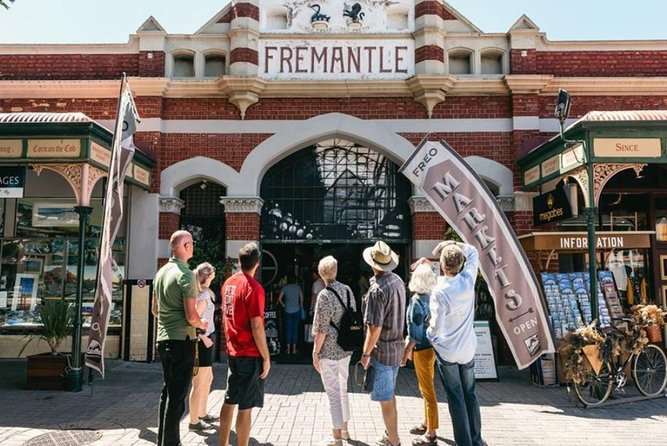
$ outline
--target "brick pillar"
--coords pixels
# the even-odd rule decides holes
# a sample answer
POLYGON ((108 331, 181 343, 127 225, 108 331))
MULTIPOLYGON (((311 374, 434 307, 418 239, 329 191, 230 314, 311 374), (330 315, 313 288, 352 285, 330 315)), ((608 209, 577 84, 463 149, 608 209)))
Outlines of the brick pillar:
POLYGON ((530 24, 526 26, 518 26, 509 31, 510 45, 510 74, 535 74, 538 72, 536 47, 540 38, 539 33, 539 29, 534 28, 530 24))
POLYGON ((175 197, 160 197, 159 235, 160 245, 158 248, 158 267, 164 265, 164 260, 170 256, 170 251, 168 243, 172 233, 179 229, 180 215, 181 210, 184 206, 183 200, 175 197))
POLYGON ((237 258, 239 250, 243 245, 251 241, 259 242, 260 230, 260 216, 263 203, 262 199, 258 197, 222 197, 221 202, 225 208, 226 232, 225 236, 226 240, 226 251, 228 258, 234 260, 237 258))
POLYGON ((412 219, 413 243, 412 252, 414 260, 421 257, 431 258, 433 248, 444 239, 445 232, 448 225, 425 197, 414 197, 409 198, 412 219))
POLYGON ((443 20, 451 18, 449 13, 444 6, 442 0, 416 0, 415 5, 415 71, 417 75, 422 74, 426 74, 441 75, 445 73, 445 57, 444 46, 445 34, 443 24, 443 20))
POLYGON ((234 3, 231 7, 231 29, 233 30, 230 34, 230 76, 257 76, 258 72, 259 55, 258 50, 259 22, 259 0, 247 0, 234 3))

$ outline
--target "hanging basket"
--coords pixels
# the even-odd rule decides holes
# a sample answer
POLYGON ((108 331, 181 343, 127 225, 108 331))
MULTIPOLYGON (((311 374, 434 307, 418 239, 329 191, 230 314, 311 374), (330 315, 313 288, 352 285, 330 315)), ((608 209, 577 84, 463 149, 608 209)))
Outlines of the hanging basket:
POLYGON ((592 368, 597 375, 599 373, 602 366, 602 360, 600 356, 600 344, 592 344, 588 345, 582 347, 582 350, 592 368))
POLYGON ((661 326, 658 324, 651 324, 646 327, 646 334, 649 342, 654 343, 662 343, 662 337, 661 326))

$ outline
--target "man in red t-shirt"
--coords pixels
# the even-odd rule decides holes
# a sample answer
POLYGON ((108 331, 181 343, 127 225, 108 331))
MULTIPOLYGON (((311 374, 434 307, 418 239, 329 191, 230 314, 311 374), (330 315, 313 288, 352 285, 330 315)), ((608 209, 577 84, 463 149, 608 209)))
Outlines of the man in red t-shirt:
POLYGON ((220 446, 228 446, 234 408, 238 405, 238 411, 236 423, 237 445, 248 446, 251 423, 251 412, 253 407, 263 407, 264 393, 264 380, 267 376, 271 366, 264 325, 265 294, 262 285, 253 278, 259 266, 259 249, 255 243, 248 243, 239 250, 240 272, 227 279, 222 287, 223 317, 228 353, 228 365, 227 388, 220 416, 220 446))

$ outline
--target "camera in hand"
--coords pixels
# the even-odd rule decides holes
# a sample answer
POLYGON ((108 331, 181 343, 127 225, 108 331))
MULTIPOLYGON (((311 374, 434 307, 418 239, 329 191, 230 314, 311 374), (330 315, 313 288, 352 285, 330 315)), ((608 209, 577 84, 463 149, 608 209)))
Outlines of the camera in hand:
POLYGON ((197 336, 205 334, 206 330, 200 328, 196 328, 196 334, 197 336))

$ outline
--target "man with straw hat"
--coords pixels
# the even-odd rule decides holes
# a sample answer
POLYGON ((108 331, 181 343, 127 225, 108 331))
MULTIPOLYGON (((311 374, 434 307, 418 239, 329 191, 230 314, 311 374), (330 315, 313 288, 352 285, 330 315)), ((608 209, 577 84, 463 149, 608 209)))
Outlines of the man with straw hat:
POLYGON ((370 287, 364 299, 365 308, 364 319, 367 328, 362 355, 360 362, 365 369, 372 365, 374 375, 374 384, 371 393, 371 400, 380 402, 383 419, 386 429, 385 435, 376 441, 377 446, 399 446, 396 399, 394 394, 397 376, 404 350, 403 333, 405 318, 406 295, 404 282, 399 276, 392 272, 398 264, 398 256, 385 242, 379 241, 363 251, 363 259, 372 268, 374 276, 370 281, 370 287))

